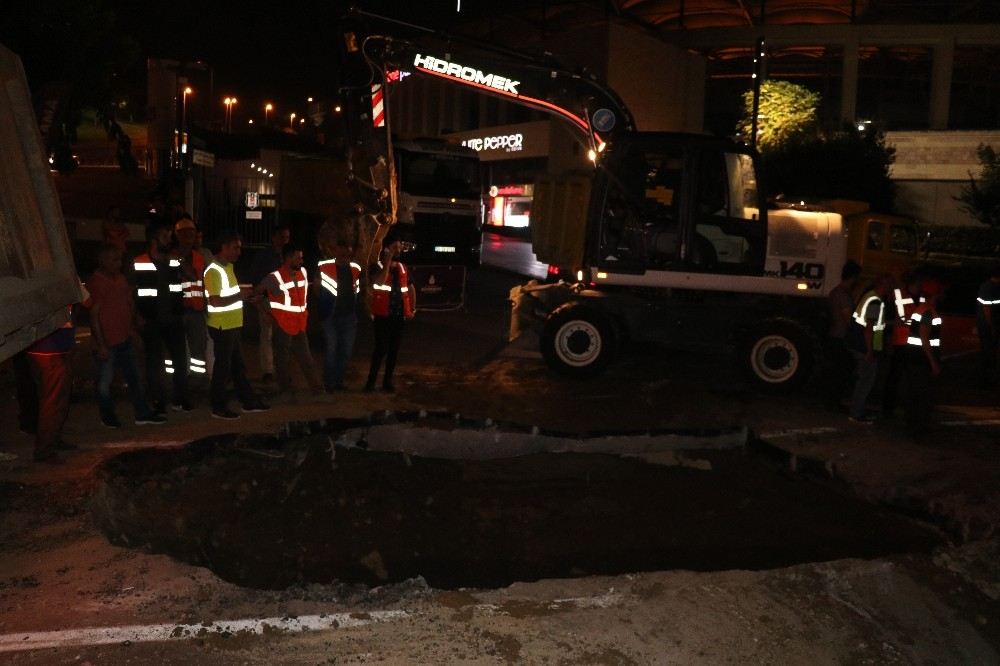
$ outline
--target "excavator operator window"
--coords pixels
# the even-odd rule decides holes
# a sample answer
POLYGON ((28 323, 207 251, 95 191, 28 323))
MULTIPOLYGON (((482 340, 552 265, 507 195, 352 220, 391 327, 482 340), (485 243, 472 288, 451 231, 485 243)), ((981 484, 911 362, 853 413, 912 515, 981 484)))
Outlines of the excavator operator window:
POLYGON ((737 274, 757 274, 763 270, 766 231, 759 215, 756 179, 752 158, 745 154, 705 149, 699 156, 696 169, 697 179, 694 204, 695 229, 689 261, 693 270, 737 274))
POLYGON ((681 186, 684 170, 683 151, 678 147, 675 151, 665 149, 654 151, 634 149, 619 162, 609 175, 605 203, 602 234, 602 257, 606 263, 619 262, 654 269, 669 269, 677 262, 680 233, 678 212, 681 186))

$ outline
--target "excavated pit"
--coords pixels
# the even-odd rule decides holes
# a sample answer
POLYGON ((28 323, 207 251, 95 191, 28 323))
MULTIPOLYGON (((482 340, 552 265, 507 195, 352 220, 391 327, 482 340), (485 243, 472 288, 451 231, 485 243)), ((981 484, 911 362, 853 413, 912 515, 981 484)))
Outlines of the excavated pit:
POLYGON ((856 498, 834 483, 791 474, 747 445, 747 431, 570 436, 437 415, 387 415, 365 420, 333 420, 288 426, 281 435, 221 436, 195 441, 181 448, 135 450, 105 461, 92 508, 97 523, 114 544, 147 548, 211 570, 227 581, 250 587, 281 588, 296 584, 338 582, 378 585, 421 576, 434 588, 493 587, 546 578, 670 569, 712 570, 773 568, 796 563, 930 550, 942 540, 932 528, 856 498))

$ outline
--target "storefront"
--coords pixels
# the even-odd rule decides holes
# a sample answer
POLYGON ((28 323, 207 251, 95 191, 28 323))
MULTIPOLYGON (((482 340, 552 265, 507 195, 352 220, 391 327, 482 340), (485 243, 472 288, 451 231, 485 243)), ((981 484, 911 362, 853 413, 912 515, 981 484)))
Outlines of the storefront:
POLYGON ((449 140, 472 148, 478 152, 485 169, 484 180, 487 192, 485 225, 496 230, 504 229, 516 233, 525 233, 530 225, 530 213, 534 182, 537 176, 548 170, 553 120, 545 120, 533 122, 486 128, 477 131, 453 133, 446 136, 449 140))

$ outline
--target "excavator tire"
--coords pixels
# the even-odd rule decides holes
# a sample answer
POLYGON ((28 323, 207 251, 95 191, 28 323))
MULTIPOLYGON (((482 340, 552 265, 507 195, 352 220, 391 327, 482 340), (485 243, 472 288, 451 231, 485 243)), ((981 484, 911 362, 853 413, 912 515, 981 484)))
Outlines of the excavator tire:
POLYGON ((578 303, 568 303, 558 308, 550 314, 543 328, 540 338, 541 353, 550 367, 562 375, 574 378, 585 378, 600 374, 612 359, 617 348, 617 337, 614 327, 608 317, 594 308, 578 303))

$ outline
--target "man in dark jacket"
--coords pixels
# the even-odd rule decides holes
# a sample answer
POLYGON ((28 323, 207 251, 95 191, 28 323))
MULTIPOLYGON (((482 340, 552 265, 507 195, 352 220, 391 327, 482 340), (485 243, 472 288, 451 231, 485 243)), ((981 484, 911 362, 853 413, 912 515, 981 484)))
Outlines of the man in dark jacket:
POLYGON ((172 225, 158 224, 150 227, 147 235, 149 243, 147 252, 139 255, 133 261, 133 281, 136 287, 136 305, 146 361, 147 396, 155 413, 165 414, 165 393, 162 383, 162 373, 171 375, 173 387, 172 403, 174 411, 188 411, 192 409, 187 390, 185 334, 183 324, 183 292, 180 260, 170 255, 172 225))

